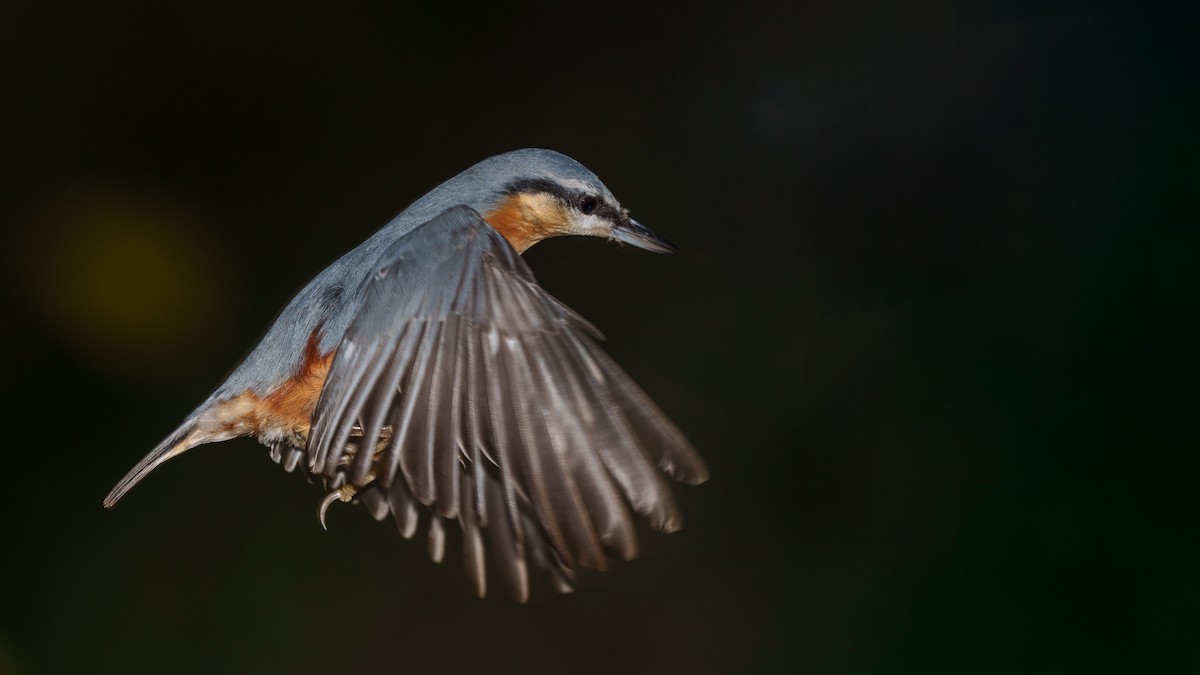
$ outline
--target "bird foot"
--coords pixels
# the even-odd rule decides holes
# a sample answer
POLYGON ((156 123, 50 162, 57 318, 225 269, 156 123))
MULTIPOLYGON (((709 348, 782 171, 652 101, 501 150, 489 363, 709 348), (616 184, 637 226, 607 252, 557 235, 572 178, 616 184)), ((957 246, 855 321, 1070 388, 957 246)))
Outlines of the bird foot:
POLYGON ((336 501, 340 501, 344 503, 352 500, 357 492, 357 488, 352 485, 344 485, 330 492, 321 502, 318 515, 320 523, 323 529, 328 529, 326 524, 325 517, 328 507, 336 501))

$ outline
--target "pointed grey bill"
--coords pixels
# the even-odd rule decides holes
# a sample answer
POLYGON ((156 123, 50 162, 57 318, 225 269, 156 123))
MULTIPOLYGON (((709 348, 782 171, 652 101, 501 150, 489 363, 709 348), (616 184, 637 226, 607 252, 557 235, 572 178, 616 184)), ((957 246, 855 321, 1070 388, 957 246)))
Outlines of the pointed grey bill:
POLYGON ((629 219, 627 223, 618 225, 612 230, 612 235, 615 239, 652 252, 667 254, 674 254, 678 249, 668 241, 650 230, 635 220, 629 219))

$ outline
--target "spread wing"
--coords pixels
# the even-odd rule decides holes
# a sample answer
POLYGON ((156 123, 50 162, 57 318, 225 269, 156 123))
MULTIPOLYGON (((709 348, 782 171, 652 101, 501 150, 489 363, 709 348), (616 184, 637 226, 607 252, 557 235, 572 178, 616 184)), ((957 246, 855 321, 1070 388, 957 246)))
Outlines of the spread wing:
POLYGON ((361 304, 337 351, 315 412, 307 450, 310 472, 326 476, 328 485, 347 488, 380 520, 391 512, 403 536, 413 536, 420 520, 427 522, 431 557, 441 559, 448 521, 459 522, 466 568, 479 596, 485 595, 489 566, 520 601, 528 597, 530 563, 547 571, 560 590, 570 590, 575 567, 604 569, 611 558, 628 559, 637 554, 632 510, 663 532, 679 528, 681 519, 660 471, 694 484, 707 478, 706 468, 681 433, 595 342, 602 337, 591 325, 538 286, 530 270, 508 243, 471 208, 456 207, 425 223, 386 249, 360 290, 361 304))

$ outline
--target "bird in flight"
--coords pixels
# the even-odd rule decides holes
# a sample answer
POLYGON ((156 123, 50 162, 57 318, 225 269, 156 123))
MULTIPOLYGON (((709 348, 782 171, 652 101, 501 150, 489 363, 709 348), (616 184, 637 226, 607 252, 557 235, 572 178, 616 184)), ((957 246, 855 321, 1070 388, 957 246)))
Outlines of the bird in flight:
POLYGON ((707 468, 681 432, 598 345, 598 329, 543 290, 519 255, 539 241, 559 235, 597 236, 666 254, 675 247, 634 220, 594 174, 574 159, 547 149, 523 149, 488 158, 428 192, 357 247, 324 269, 290 301, 260 342, 222 384, 114 487, 103 503, 109 508, 159 465, 198 445, 254 435, 289 473, 299 467, 329 490, 318 511, 322 525, 332 502, 359 502, 379 521, 391 516, 404 538, 424 531, 433 560, 443 559, 448 525, 457 520, 467 576, 481 598, 491 577, 522 603, 529 598, 530 568, 541 570, 558 591, 572 590, 577 568, 600 570, 637 554, 634 513, 662 532, 679 529, 682 520, 662 473, 692 485, 707 479, 707 468))

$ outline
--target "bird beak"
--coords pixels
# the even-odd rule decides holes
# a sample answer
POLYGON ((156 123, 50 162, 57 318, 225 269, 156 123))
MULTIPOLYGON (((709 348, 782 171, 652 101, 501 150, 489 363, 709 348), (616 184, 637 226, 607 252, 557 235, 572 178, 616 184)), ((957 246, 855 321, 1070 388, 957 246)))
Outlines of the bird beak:
POLYGON ((658 253, 669 254, 677 252, 678 248, 633 219, 628 219, 623 223, 615 226, 612 231, 612 237, 619 241, 647 250, 658 253))

